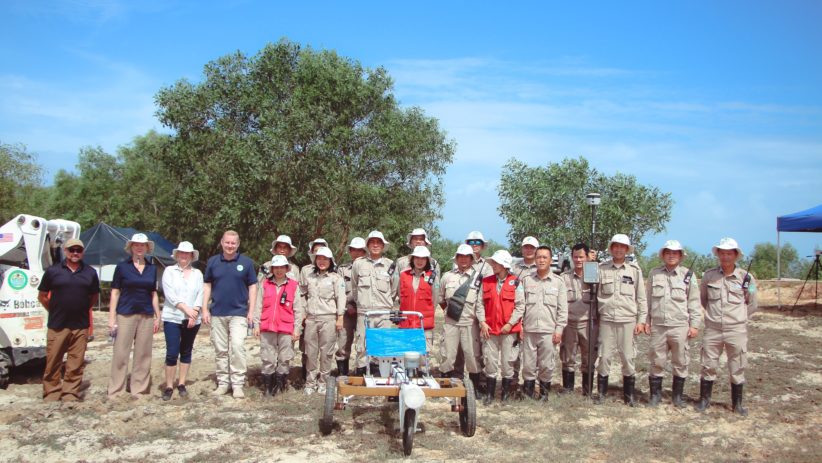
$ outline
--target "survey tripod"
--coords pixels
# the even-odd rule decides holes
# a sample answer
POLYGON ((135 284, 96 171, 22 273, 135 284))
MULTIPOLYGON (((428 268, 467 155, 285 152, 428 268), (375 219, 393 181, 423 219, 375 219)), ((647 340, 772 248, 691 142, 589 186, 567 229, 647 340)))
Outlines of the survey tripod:
POLYGON ((818 291, 819 278, 820 262, 820 255, 822 255, 822 250, 816 250, 815 252, 814 261, 810 269, 793 305, 792 309, 795 308, 802 294, 806 285, 811 277, 812 273, 814 276, 815 285, 814 298, 814 308, 816 311, 818 304, 818 300, 819 296, 818 291))

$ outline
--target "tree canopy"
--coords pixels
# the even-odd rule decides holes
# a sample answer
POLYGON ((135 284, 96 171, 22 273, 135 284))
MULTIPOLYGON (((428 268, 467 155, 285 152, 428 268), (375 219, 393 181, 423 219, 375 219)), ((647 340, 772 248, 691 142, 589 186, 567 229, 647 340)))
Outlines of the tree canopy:
POLYGON ((25 146, 0 143, 0 199, 0 225, 21 213, 31 213, 32 209, 31 201, 41 186, 42 168, 37 162, 34 154, 28 152, 25 146))
POLYGON ((500 201, 499 212, 510 225, 509 238, 512 246, 518 245, 525 236, 532 235, 556 249, 566 249, 578 242, 590 243, 591 211, 586 202, 586 194, 593 192, 600 193, 602 199, 597 211, 596 237, 592 247, 603 250, 611 236, 617 233, 627 234, 640 252, 645 247, 644 238, 649 234, 662 232, 670 218, 673 201, 670 193, 665 193, 655 187, 639 184, 634 176, 620 173, 608 177, 590 166, 584 157, 576 159, 564 159, 558 163, 549 163, 543 167, 531 167, 515 159, 511 159, 504 165, 498 190, 500 201))

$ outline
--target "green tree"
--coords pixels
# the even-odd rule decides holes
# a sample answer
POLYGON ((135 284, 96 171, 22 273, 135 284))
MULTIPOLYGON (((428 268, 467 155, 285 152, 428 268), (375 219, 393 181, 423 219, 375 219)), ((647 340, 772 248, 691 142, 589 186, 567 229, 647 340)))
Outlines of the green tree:
POLYGON ((618 173, 612 176, 603 175, 591 166, 584 157, 576 159, 565 159, 558 163, 550 163, 543 167, 531 167, 513 158, 505 164, 498 189, 500 201, 499 211, 510 225, 509 237, 510 243, 519 243, 526 235, 532 235, 557 250, 564 250, 578 242, 590 243, 591 215, 590 208, 586 202, 586 193, 597 192, 603 196, 597 211, 597 235, 593 244, 595 249, 601 249, 612 235, 619 233, 628 234, 640 253, 645 245, 644 238, 649 234, 662 232, 670 216, 673 202, 670 193, 664 193, 657 188, 639 184, 634 176, 618 173))
POLYGON ((0 143, 0 199, 0 225, 22 213, 42 215, 40 201, 33 201, 33 197, 40 198, 42 168, 36 161, 36 156, 28 152, 25 146, 0 143))
MULTIPOLYGON (((380 228, 390 241, 401 243, 408 230, 422 225, 431 231, 442 204, 442 176, 453 158, 454 144, 446 138, 435 119, 425 116, 421 108, 401 108, 392 93, 393 82, 383 68, 369 69, 332 51, 317 51, 285 40, 266 46, 252 58, 238 52, 206 64, 200 84, 182 80, 156 94, 159 120, 175 132, 166 146, 152 157, 166 169, 178 187, 169 205, 180 228, 207 253, 215 252, 222 231, 231 227, 240 233, 245 251, 259 257, 267 257, 271 239, 278 233, 290 234, 305 261, 305 246, 313 237, 324 236, 338 255, 354 234, 380 228)), ((391 254, 400 252, 392 245, 391 254)))
MULTIPOLYGON (((777 249, 775 244, 765 242, 755 244, 751 257, 753 260, 750 271, 759 279, 775 279, 777 276, 777 249)), ((799 258, 797 250, 789 243, 781 247, 779 253, 781 261, 782 276, 787 277, 797 277, 793 273, 798 270, 799 258)), ((744 264, 747 266, 749 261, 744 264)))

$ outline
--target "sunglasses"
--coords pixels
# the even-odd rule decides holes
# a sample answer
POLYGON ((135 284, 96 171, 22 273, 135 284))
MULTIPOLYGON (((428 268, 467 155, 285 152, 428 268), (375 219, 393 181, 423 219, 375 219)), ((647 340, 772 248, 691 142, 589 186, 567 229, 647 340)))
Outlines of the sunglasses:
POLYGON ((67 252, 77 254, 82 254, 84 250, 83 248, 79 247, 72 247, 67 249, 67 252))
POLYGON ((474 246, 481 246, 484 244, 482 240, 468 240, 465 242, 469 245, 474 246))

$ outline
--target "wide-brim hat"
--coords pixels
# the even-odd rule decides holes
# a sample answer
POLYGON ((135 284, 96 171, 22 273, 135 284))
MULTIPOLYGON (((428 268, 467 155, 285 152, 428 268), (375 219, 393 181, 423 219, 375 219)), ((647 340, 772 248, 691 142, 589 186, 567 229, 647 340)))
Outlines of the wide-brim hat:
POLYGON ((311 261, 313 263, 315 255, 315 254, 311 252, 313 247, 317 244, 322 244, 324 248, 325 247, 328 247, 328 243, 325 239, 321 238, 317 238, 308 243, 308 254, 311 261))
POLYGON ((460 244, 458 247, 456 252, 454 256, 453 255, 453 260, 456 260, 457 256, 460 255, 467 255, 474 259, 474 255, 473 250, 470 245, 464 244, 460 244))
POLYGON ((366 239, 366 244, 372 239, 379 239, 383 242, 384 246, 388 246, 391 243, 387 241, 384 236, 383 233, 377 230, 373 230, 375 231, 370 232, 366 239))
POLYGON ((283 266, 288 267, 289 263, 286 257, 282 255, 276 255, 272 257, 271 264, 270 262, 271 267, 279 267, 283 266))
POLYGON ((315 261, 317 256, 323 256, 330 259, 333 265, 336 265, 333 255, 333 253, 329 247, 325 246, 320 248, 319 248, 315 254, 314 255, 314 259, 315 261))
POLYGON ((737 257, 740 258, 743 256, 743 252, 736 241, 732 238, 725 237, 721 239, 719 244, 712 247, 712 251, 713 255, 718 257, 718 250, 737 250, 737 257))
POLYGON ((428 245, 432 245, 425 230, 421 228, 416 228, 409 233, 407 234, 407 238, 406 245, 410 247, 411 245, 410 241, 412 236, 420 236, 418 235, 424 236, 425 243, 428 245))
POLYGON ((361 237, 354 237, 348 246, 348 249, 360 249, 365 250, 366 248, 366 244, 365 240, 361 237))
POLYGON ((486 241, 482 233, 478 231, 471 231, 468 235, 465 240, 466 244, 469 240, 479 240, 483 242, 483 246, 486 242, 486 241))
POLYGON ((172 256, 176 259, 177 252, 188 252, 193 254, 193 261, 199 261, 199 251, 195 249, 191 243, 187 241, 181 241, 175 249, 172 250, 172 256))
POLYGON ((132 244, 137 243, 142 243, 147 244, 148 248, 147 250, 147 254, 152 254, 155 246, 154 242, 148 239, 146 235, 142 233, 135 233, 126 243, 124 247, 125 251, 131 254, 131 248, 132 244))
POLYGON ((492 260, 497 263, 509 270, 511 269, 513 259, 511 255, 508 251, 504 250, 498 250, 487 260, 492 260))
POLYGON ((530 245, 536 248, 540 247, 539 246, 539 242, 535 237, 531 236, 526 236, 522 241, 521 246, 523 246, 530 245))
POLYGON ((286 235, 279 235, 272 243, 270 252, 273 254, 275 252, 276 244, 279 243, 283 243, 289 245, 290 251, 287 257, 293 257, 297 251, 297 247, 293 245, 290 236, 286 235))
POLYGON ((615 234, 611 239, 609 243, 608 248, 610 250, 612 244, 616 243, 626 245, 628 248, 628 255, 634 252, 635 247, 631 244, 630 239, 627 235, 623 234, 615 234))
POLYGON ((679 241, 675 240, 667 240, 664 244, 659 250, 658 255, 662 260, 663 253, 665 249, 673 251, 681 251, 683 259, 687 254, 684 248, 679 241))

